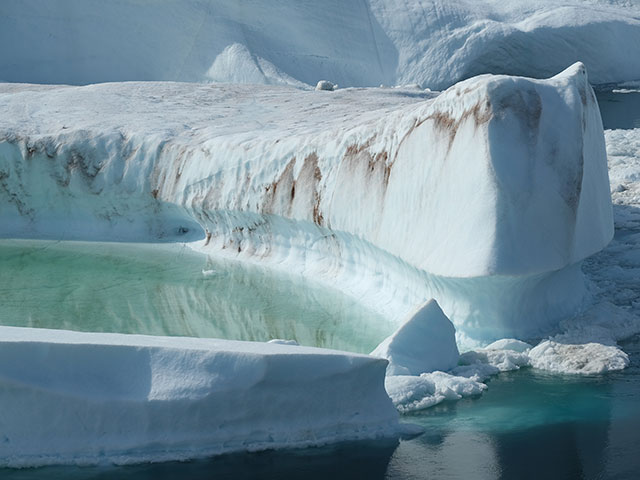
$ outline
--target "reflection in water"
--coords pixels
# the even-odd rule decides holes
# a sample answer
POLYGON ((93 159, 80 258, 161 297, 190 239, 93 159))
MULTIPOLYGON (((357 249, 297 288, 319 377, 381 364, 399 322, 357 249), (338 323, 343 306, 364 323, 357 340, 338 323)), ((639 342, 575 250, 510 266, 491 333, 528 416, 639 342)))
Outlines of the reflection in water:
POLYGON ((295 480, 304 479, 343 480, 363 479, 370 480, 384 480, 389 459, 397 445, 397 441, 386 441, 346 443, 323 448, 286 451, 272 451, 250 454, 235 454, 203 460, 117 467, 49 467, 36 469, 16 470, 0 469, 0 477, 4 480, 34 480, 39 479, 82 480, 86 479, 99 480, 170 480, 178 479, 199 480, 295 480))
POLYGON ((348 297, 299 276, 291 276, 236 262, 209 259, 183 246, 3 240, 0 245, 0 324, 9 325, 89 331, 191 336, 263 341, 275 338, 296 339, 300 344, 364 352, 370 351, 393 329, 383 317, 364 308, 348 297))

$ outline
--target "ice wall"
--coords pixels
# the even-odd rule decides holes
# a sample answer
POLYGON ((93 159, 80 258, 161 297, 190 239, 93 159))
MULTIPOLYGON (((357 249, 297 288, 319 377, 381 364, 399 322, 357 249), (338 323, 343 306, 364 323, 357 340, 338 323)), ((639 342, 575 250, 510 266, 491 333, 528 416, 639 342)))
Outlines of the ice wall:
POLYGON ((603 134, 598 108, 583 65, 578 64, 547 80, 487 75, 464 81, 436 97, 419 91, 378 89, 308 92, 283 88, 173 84, 118 84, 63 88, 6 86, 0 100, 8 116, 0 121, 0 211, 4 236, 61 236, 67 238, 199 240, 195 248, 303 273, 336 285, 397 319, 426 298, 435 298, 460 331, 478 340, 539 334, 581 306, 585 294, 578 262, 604 247, 614 233, 603 134))
POLYGON ((338 441, 393 436, 399 432, 398 415, 384 389, 386 361, 367 356, 329 350, 287 345, 178 337, 152 337, 133 335, 87 333, 0 326, 0 465, 21 467, 54 464, 117 462, 122 463, 187 459, 226 452, 315 445, 338 441))
POLYGON ((594 83, 615 82, 640 79, 640 62, 635 48, 640 44, 640 8, 631 2, 600 0, 564 0, 528 1, 372 0, 367 2, 267 0, 163 0, 158 2, 81 0, 24 0, 4 3, 0 20, 0 44, 7 46, 0 53, 0 80, 19 82, 83 84, 111 81, 156 80, 240 82, 270 84, 312 85, 324 78, 345 86, 370 86, 418 83, 433 89, 444 89, 461 80, 484 72, 546 77, 581 59, 589 68, 594 83))

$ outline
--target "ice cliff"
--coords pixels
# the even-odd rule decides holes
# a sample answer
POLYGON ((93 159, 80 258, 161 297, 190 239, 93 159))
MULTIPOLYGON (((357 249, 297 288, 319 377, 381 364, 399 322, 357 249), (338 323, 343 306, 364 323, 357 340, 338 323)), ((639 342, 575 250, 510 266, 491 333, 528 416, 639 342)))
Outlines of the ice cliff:
POLYGON ((330 92, 254 86, 132 83, 69 87, 2 85, 0 93, 0 185, 2 236, 76 239, 193 241, 194 248, 302 273, 341 288, 397 319, 425 300, 434 297, 461 333, 480 342, 509 336, 524 337, 542 333, 583 304, 584 291, 579 261, 604 247, 612 237, 613 225, 603 132, 598 108, 583 65, 578 64, 547 80, 485 75, 465 81, 438 95, 411 90, 359 89, 330 92))
POLYGON ((537 2, 522 0, 499 1, 395 0, 301 2, 293 0, 262 1, 202 0, 164 0, 157 2, 84 0, 23 0, 19 2, 4 2, 0 23, 0 80, 18 82, 84 84, 111 81, 149 80, 238 82, 311 86, 323 78, 345 86, 401 85, 415 83, 438 90, 479 73, 498 73, 545 77, 581 59, 588 66, 593 83, 617 82, 640 79, 640 60, 636 50, 640 42, 640 8, 631 2, 608 0, 548 0, 537 2))

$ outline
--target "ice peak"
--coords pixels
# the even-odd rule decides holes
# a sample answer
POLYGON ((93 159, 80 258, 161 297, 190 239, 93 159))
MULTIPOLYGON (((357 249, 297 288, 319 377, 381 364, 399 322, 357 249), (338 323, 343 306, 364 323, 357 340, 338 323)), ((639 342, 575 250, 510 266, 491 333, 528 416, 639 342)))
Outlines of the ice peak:
POLYGON ((457 365, 459 354, 455 338, 455 328, 434 299, 430 299, 411 313, 397 330, 378 345, 370 355, 388 359, 387 375, 418 375, 429 372, 450 370, 457 365))

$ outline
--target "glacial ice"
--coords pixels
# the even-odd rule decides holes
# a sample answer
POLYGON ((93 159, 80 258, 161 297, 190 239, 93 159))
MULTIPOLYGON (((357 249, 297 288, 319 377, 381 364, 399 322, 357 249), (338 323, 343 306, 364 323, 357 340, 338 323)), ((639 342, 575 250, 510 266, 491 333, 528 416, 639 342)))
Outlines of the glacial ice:
POLYGON ((339 288, 391 318, 401 318, 426 299, 434 298, 457 328, 459 341, 474 346, 501 338, 543 336, 583 306, 587 295, 579 261, 605 247, 614 232, 600 114, 583 65, 577 64, 549 80, 485 75, 465 81, 440 94, 398 89, 341 89, 330 94, 279 87, 161 83, 102 84, 83 87, 1 85, 0 106, 7 114, 0 119, 0 217, 3 222, 2 236, 80 239, 189 241, 195 249, 303 274, 339 288))
POLYGON ((75 332, 0 326, 0 466, 24 467, 51 464, 89 464, 105 462, 126 463, 145 461, 178 460, 240 450, 251 451, 283 447, 319 445, 337 441, 395 436, 401 431, 396 410, 385 392, 383 383, 386 361, 368 356, 315 348, 269 343, 241 342, 225 340, 75 332))
POLYGON ((390 336, 384 340, 371 352, 372 356, 388 359, 387 375, 418 375, 435 371, 446 371, 455 367, 458 362, 459 354, 455 337, 455 328, 439 307, 436 301, 431 299, 411 313, 398 329, 390 336))
POLYGON ((9 46, 0 53, 0 80, 16 82, 81 84, 112 81, 148 80, 241 82, 314 86, 323 77, 344 86, 401 85, 415 83, 434 89, 444 89, 463 79, 486 72, 546 77, 579 60, 586 64, 595 83, 640 80, 640 61, 634 47, 640 44, 640 7, 632 2, 612 2, 605 0, 548 0, 544 2, 479 0, 468 2, 441 0, 376 0, 348 3, 335 0, 302 3, 292 0, 240 4, 231 0, 167 1, 160 4, 136 1, 104 2, 97 0, 70 3, 63 0, 25 0, 5 4, 0 19, 0 43, 9 46))

